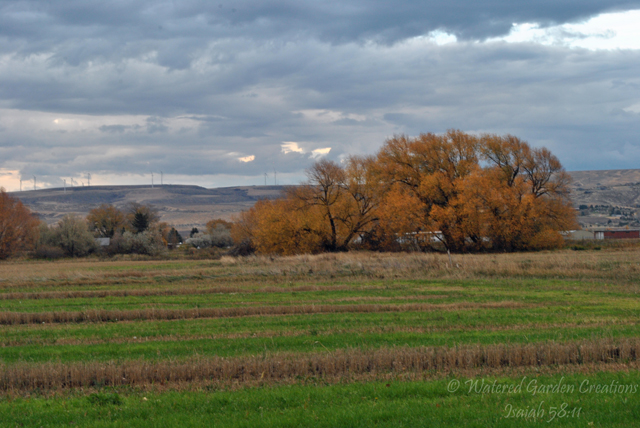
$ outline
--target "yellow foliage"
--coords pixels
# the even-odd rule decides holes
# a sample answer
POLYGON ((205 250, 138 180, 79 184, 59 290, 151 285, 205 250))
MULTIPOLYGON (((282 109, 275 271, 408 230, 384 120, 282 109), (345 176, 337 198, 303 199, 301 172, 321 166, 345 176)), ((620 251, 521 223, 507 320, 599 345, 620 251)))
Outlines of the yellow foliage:
POLYGON ((533 148, 515 136, 472 135, 452 129, 443 135, 423 134, 415 138, 400 135, 387 140, 375 158, 350 157, 344 165, 324 160, 315 163, 308 171, 309 180, 302 186, 289 190, 283 199, 270 202, 264 201, 240 215, 233 232, 235 242, 250 241, 258 252, 284 254, 347 250, 358 237, 362 247, 378 250, 392 250, 411 247, 445 249, 452 251, 476 251, 489 250, 510 251, 552 248, 562 245, 561 230, 577 228, 575 213, 569 199, 569 177, 556 157, 544 148, 533 148))

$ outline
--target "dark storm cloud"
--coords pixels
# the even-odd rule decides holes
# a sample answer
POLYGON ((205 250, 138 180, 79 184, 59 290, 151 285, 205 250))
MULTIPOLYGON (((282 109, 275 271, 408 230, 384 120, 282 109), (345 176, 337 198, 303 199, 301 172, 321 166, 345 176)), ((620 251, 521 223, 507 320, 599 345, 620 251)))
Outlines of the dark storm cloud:
POLYGON ((269 1, 253 0, 226 2, 214 2, 206 0, 158 1, 117 1, 89 2, 85 0, 4 1, 1 11, 0 34, 39 41, 48 36, 53 43, 73 37, 105 37, 113 41, 123 37, 130 39, 176 40, 180 38, 223 37, 276 38, 283 35, 311 36, 336 43, 363 40, 391 42, 441 29, 449 31, 466 38, 482 38, 506 33, 513 22, 563 23, 586 18, 603 12, 639 8, 640 2, 632 0, 547 0, 529 1, 517 0, 486 1, 464 0, 437 1, 329 0, 320 2, 307 0, 269 1))

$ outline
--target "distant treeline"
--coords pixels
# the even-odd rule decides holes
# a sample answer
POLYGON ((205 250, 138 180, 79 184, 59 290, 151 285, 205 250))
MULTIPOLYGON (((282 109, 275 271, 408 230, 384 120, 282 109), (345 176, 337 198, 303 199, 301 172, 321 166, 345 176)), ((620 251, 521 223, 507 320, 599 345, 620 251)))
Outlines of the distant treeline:
POLYGON ((85 219, 72 215, 66 215, 57 224, 50 226, 40 221, 18 200, 10 196, 1 188, 0 193, 0 259, 6 258, 13 254, 28 252, 36 257, 51 259, 66 257, 81 257, 93 254, 109 255, 122 254, 133 254, 156 255, 168 249, 172 249, 184 244, 188 247, 200 249, 216 247, 229 247, 233 244, 231 238, 231 223, 217 218, 207 223, 205 231, 201 232, 196 228, 192 229, 189 237, 185 241, 175 228, 159 220, 158 211, 155 207, 132 202, 123 211, 111 205, 105 204, 90 211, 85 219))

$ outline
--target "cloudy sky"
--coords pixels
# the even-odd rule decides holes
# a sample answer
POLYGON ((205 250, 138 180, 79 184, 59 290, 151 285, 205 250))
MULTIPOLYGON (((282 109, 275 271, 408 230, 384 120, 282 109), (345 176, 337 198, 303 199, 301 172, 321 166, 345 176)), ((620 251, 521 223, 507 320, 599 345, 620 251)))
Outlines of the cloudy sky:
POLYGON ((198 184, 208 187, 263 184, 266 172, 269 183, 290 184, 302 180, 303 170, 322 155, 338 161, 348 154, 375 154, 386 138, 401 133, 441 132, 454 128, 470 132, 510 133, 555 152, 568 170, 640 168, 640 0, 459 0, 439 1, 323 0, 240 0, 229 3, 204 0, 0 0, 0 185, 9 190, 32 188, 35 175, 38 187, 59 187, 65 182, 86 185, 88 172, 92 174, 91 184, 140 184, 160 181, 161 170, 165 184, 198 184))

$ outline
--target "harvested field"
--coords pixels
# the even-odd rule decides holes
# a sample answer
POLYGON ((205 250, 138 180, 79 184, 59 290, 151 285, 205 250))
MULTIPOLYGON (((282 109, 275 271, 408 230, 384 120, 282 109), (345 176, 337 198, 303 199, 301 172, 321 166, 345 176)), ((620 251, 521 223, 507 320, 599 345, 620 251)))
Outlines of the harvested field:
POLYGON ((575 373, 612 376, 624 372, 630 381, 640 382, 640 341, 640 248, 622 243, 597 250, 544 253, 464 255, 447 255, 346 253, 313 256, 226 258, 219 260, 132 260, 128 261, 70 260, 54 262, 11 261, 0 263, 0 391, 9 398, 58 393, 62 399, 78 394, 121 394, 134 397, 141 391, 208 391, 265 388, 314 384, 324 388, 332 385, 376 382, 438 381, 449 376, 479 376, 486 372, 498 376, 575 373))

